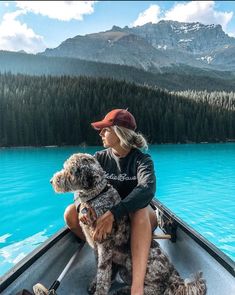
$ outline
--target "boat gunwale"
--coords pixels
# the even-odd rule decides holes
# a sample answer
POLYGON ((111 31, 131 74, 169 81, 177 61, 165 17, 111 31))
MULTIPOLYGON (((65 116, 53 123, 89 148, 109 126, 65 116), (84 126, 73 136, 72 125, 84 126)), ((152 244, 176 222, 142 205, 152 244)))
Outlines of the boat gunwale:
POLYGON ((44 242, 27 255, 20 261, 14 266, 4 275, 0 278, 0 293, 4 290, 13 282, 29 267, 39 258, 51 248, 60 240, 67 234, 71 231, 66 227, 64 227, 58 231, 44 242))
MULTIPOLYGON (((172 218, 175 222, 177 227, 178 226, 198 244, 209 254, 221 265, 234 277, 235 277, 235 262, 227 255, 223 252, 216 246, 195 230, 180 218, 177 216, 169 209, 158 200, 154 199, 153 201, 154 205, 162 211, 168 218, 172 218)), ((176 234, 176 241, 177 239, 177 232, 176 234)))
MULTIPOLYGON (((153 201, 154 205, 158 208, 168 217, 172 218, 178 226, 208 253, 234 277, 235 277, 235 262, 214 245, 210 242, 181 219, 174 214, 171 210, 166 207, 158 200, 154 199, 153 201)), ((13 282, 29 267, 39 258, 51 248, 60 240, 66 235, 72 232, 66 227, 63 227, 34 250, 27 255, 18 263, 14 266, 4 275, 0 279, 0 293, 4 290, 13 282)))

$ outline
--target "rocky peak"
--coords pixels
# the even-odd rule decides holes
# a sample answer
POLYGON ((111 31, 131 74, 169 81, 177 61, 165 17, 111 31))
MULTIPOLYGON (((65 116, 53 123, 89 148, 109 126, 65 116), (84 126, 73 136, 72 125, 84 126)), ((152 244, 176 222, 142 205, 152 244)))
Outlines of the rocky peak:
POLYGON ((216 24, 206 25, 198 22, 188 23, 162 20, 156 24, 148 23, 144 25, 131 28, 124 28, 125 31, 131 33, 131 32, 144 38, 151 44, 156 48, 164 50, 169 49, 175 49, 188 52, 194 54, 202 54, 207 53, 222 46, 229 45, 235 45, 235 39, 228 36, 222 29, 221 25, 214 25, 216 24))
POLYGON ((235 45, 235 38, 229 37, 222 29, 221 25, 205 25, 198 22, 190 23, 162 20, 156 24, 150 23, 140 26, 130 28, 126 25, 123 29, 114 25, 111 30, 97 33, 89 34, 68 39, 61 43, 57 48, 51 49, 47 49, 43 54, 49 56, 55 56, 70 57, 94 61, 99 61, 123 65, 128 65, 152 71, 159 70, 161 67, 170 66, 174 64, 185 64, 197 67, 217 67, 221 68, 221 64, 226 64, 226 68, 234 68, 234 61, 230 58, 234 55, 235 45))
POLYGON ((119 27, 114 25, 110 31, 122 31, 123 29, 119 27))

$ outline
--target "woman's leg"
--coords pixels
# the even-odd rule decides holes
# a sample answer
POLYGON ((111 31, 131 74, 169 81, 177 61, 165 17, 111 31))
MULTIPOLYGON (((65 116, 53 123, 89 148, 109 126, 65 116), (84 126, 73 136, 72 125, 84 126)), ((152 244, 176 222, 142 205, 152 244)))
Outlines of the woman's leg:
POLYGON ((157 218, 155 213, 151 206, 149 206, 130 214, 131 224, 131 242, 132 264, 132 278, 131 295, 144 295, 144 282, 146 271, 147 263, 152 237, 152 231, 156 228, 157 224, 157 218))
POLYGON ((78 218, 78 214, 76 210, 76 208, 74 204, 70 204, 65 210, 64 215, 64 219, 69 229, 77 236, 81 239, 84 240, 86 240, 81 228, 79 224, 78 218))

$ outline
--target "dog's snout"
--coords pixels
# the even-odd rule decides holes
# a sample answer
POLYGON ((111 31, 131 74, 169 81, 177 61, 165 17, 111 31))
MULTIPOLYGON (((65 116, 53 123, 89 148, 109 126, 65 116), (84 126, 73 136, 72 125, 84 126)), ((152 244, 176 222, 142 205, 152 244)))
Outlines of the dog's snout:
POLYGON ((50 181, 51 185, 53 183, 53 179, 51 177, 50 181))

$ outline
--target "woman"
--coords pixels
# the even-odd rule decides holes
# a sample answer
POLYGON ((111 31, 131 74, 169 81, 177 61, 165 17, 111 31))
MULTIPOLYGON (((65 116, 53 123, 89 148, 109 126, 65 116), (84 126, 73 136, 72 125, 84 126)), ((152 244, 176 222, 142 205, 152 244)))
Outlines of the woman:
MULTIPOLYGON (((149 204, 154 196, 156 187, 156 182, 153 163, 149 155, 141 152, 140 148, 147 148, 147 143, 143 136, 135 132, 136 128, 136 124, 135 119, 131 113, 126 110, 120 109, 115 109, 108 113, 102 121, 92 123, 93 128, 100 131, 99 135, 101 136, 105 150, 96 153, 95 156, 98 160, 106 173, 106 177, 109 181, 120 194, 122 201, 104 214, 98 218, 94 238, 99 241, 105 238, 107 234, 111 232, 114 220, 118 220, 125 215, 129 215, 131 222, 131 242, 132 264, 132 280, 131 295, 144 295, 144 279, 146 271, 147 261, 149 251, 152 237, 152 232, 157 225, 156 216, 153 209, 149 204)), ((84 239, 84 237, 78 222, 76 207, 76 202, 68 207, 64 213, 65 220, 69 228, 78 236, 84 239)))

